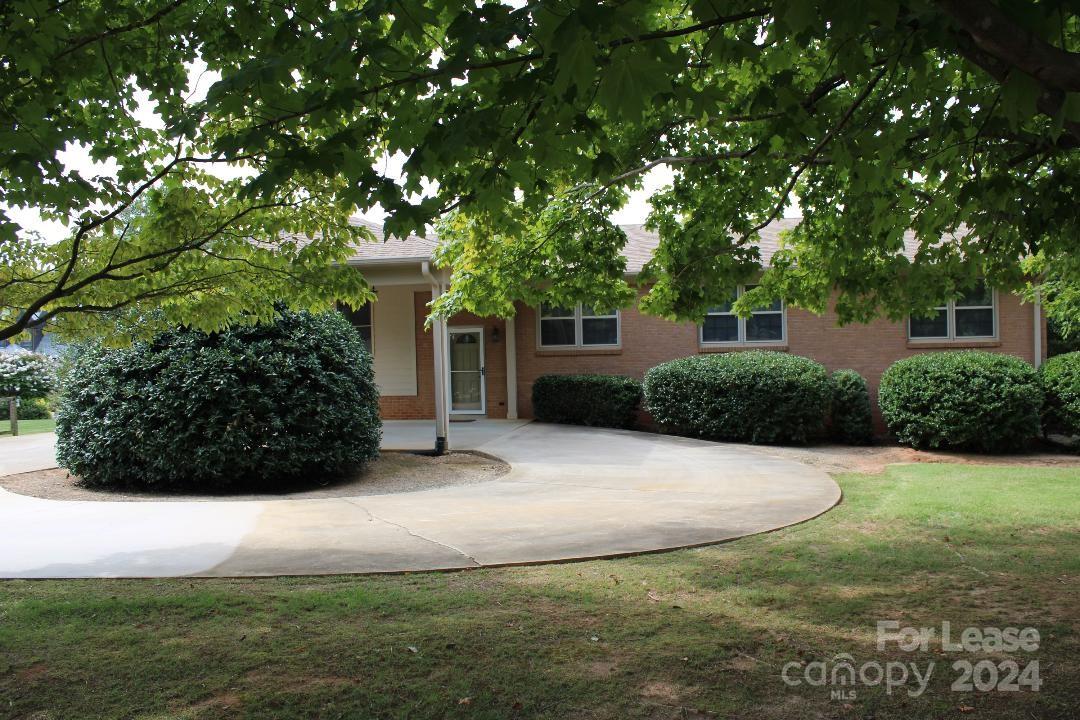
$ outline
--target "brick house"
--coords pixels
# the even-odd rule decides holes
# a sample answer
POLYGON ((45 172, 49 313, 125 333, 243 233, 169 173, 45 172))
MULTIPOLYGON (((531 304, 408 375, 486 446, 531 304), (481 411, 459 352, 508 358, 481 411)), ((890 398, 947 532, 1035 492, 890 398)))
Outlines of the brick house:
MULTIPOLYGON (((897 359, 928 350, 978 348, 1014 355, 1038 366, 1045 357, 1046 325, 1038 306, 1024 305, 1018 296, 983 287, 940 308, 935 318, 897 323, 882 319, 839 327, 834 313, 816 314, 778 304, 743 320, 729 313, 730 306, 713 308, 702 325, 673 322, 641 314, 633 307, 610 313, 599 313, 590 308, 533 308, 518 304, 515 318, 505 319, 461 314, 425 329, 428 303, 449 285, 449 271, 433 267, 430 258, 435 241, 415 237, 363 245, 349 263, 361 269, 378 294, 378 301, 348 315, 371 347, 384 419, 432 419, 440 416, 527 418, 532 416, 531 387, 536 378, 547 373, 586 373, 621 374, 641 378, 646 370, 664 361, 696 354, 762 348, 808 356, 831 369, 852 368, 867 378, 873 399, 882 372, 897 359)), ((629 239, 625 250, 628 274, 636 276, 657 245, 657 237, 638 225, 624 227, 629 239)), ((765 264, 778 247, 779 235, 798 220, 779 220, 762 231, 761 254, 765 264)), ((379 236, 378 227, 368 225, 379 236)))

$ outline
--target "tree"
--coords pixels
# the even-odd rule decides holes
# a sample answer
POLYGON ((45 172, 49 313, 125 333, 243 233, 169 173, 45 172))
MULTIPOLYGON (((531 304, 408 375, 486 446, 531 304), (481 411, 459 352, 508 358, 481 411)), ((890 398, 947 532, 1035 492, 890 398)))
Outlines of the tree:
POLYGON ((0 353, 0 398, 11 398, 30 399, 44 397, 54 390, 56 383, 56 370, 54 362, 46 355, 22 351, 0 353))
MULTIPOLYGON (((230 251, 252 247, 242 236, 274 238, 281 229, 329 227, 314 243, 321 261, 339 260, 349 239, 344 219, 353 208, 384 207, 391 236, 419 232, 441 219, 447 239, 439 257, 456 268, 455 290, 437 309, 505 312, 517 298, 623 304, 631 298, 617 250, 626 237, 605 218, 652 167, 669 166, 675 181, 654 196, 649 224, 662 239, 648 270, 644 309, 666 317, 697 319, 756 269, 758 232, 797 198, 804 218, 739 311, 775 296, 817 311, 833 303, 844 321, 925 311, 983 275, 1002 288, 1025 289, 1024 259, 1039 255, 1052 268, 1075 261, 1078 252, 1077 149, 1080 144, 1080 18, 1068 4, 1027 0, 879 0, 857 4, 794 0, 634 0, 606 3, 544 0, 521 6, 431 0, 224 2, 175 0, 64 3, 51 15, 41 0, 14 0, 3 9, 4 112, 14 131, 0 135, 2 201, 46 207, 56 216, 75 206, 84 210, 67 252, 100 228, 102 258, 124 237, 96 207, 116 207, 150 179, 155 210, 147 224, 159 240, 218 202, 229 209, 198 238, 251 207, 230 251), (63 171, 54 153, 74 138, 121 165, 118 179, 91 188, 63 171), (183 101, 184 65, 198 58, 221 77, 200 102, 183 101), (141 88, 157 103, 162 130, 129 129, 132 99, 141 88), (251 176, 212 186, 202 169, 208 160, 244 163, 251 176), (380 163, 394 153, 405 156, 401 180, 383 174, 380 163), (914 258, 902 250, 905 229, 920 243, 914 258), (177 193, 192 210, 174 223, 177 193)), ((333 294, 363 294, 339 274, 309 265, 302 291, 264 271, 246 274, 254 293, 212 289, 154 301, 190 321, 215 324, 238 309, 251 310, 283 290, 294 303, 328 302, 333 294)), ((211 277, 222 269, 196 254, 189 279, 211 277)), ((2 241, 19 261, 44 250, 12 241, 12 228, 2 241)), ((259 259, 284 263, 298 253, 288 245, 259 259)))
POLYGON ((341 265, 354 243, 370 239, 368 231, 347 222, 353 208, 340 198, 343 182, 330 174, 296 170, 269 183, 263 157, 215 150, 211 140, 224 129, 187 99, 188 70, 203 50, 211 54, 216 43, 229 41, 230 7, 222 2, 49 2, 18 0, 0 5, 1 118, 0 149, 0 341, 20 334, 32 324, 46 322, 68 336, 112 331, 117 311, 137 307, 143 330, 179 323, 215 331, 238 319, 249 321, 272 319, 275 302, 319 309, 340 300, 356 305, 371 295, 362 277, 341 265), (32 229, 13 221, 11 207, 35 207, 44 218, 65 221, 71 233, 59 243, 45 243, 32 229), (89 171, 66 163, 81 147, 100 165, 89 171), (147 104, 156 112, 147 123, 147 104))

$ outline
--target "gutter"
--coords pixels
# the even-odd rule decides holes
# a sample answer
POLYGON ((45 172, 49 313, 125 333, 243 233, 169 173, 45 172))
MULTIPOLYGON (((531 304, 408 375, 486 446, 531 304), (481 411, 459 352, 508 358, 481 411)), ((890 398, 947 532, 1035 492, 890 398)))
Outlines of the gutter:
POLYGON ((346 264, 353 267, 378 266, 393 266, 410 267, 419 261, 424 265, 428 265, 429 256, 417 256, 413 257, 372 258, 367 259, 361 258, 350 258, 346 264))

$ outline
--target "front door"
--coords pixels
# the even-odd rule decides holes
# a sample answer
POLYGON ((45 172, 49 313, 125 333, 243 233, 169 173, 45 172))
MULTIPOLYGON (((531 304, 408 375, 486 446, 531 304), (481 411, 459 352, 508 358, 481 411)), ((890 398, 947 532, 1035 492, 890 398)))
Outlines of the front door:
POLYGON ((483 414, 485 410, 484 350, 483 346, 484 334, 482 328, 458 328, 452 327, 447 329, 449 334, 449 377, 450 412, 460 414, 483 414))

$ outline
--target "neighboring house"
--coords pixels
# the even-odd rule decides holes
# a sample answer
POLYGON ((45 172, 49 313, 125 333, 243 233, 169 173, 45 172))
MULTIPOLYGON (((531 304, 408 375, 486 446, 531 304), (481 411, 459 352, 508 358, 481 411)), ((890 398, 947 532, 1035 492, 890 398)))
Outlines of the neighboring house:
POLYGON ((28 336, 24 337, 19 340, 0 341, 0 352, 14 352, 18 348, 51 356, 55 356, 61 353, 66 346, 58 341, 54 334, 45 331, 42 324, 32 325, 28 331, 28 336))
MULTIPOLYGON (((587 373, 620 374, 641 378, 646 370, 664 361, 697 354, 761 348, 811 357, 832 370, 851 367, 867 378, 874 398, 881 373, 896 360, 926 350, 979 348, 1014 355, 1038 365, 1045 356, 1045 323, 1037 306, 1022 305, 1019 296, 982 288, 959 300, 943 305, 933 319, 898 323, 885 320, 839 327, 835 313, 819 315, 777 304, 744 320, 730 314, 730 305, 714 308, 701 325, 673 322, 641 314, 635 307, 604 314, 587 307, 538 309, 518 304, 516 317, 506 320, 463 313, 425 330, 428 303, 450 283, 449 271, 432 267, 430 260, 435 241, 413 237, 363 245, 350 262, 364 272, 378 294, 378 301, 351 316, 373 351, 375 376, 381 392, 381 412, 386 419, 438 418, 436 396, 445 391, 450 416, 531 417, 531 387, 536 378, 547 373, 587 373)), ((651 256, 659 239, 640 225, 625 226, 627 273, 635 276, 651 256)), ((779 245, 779 234, 799 221, 781 219, 762 231, 761 258, 766 265, 779 245)), ((379 228, 364 221, 381 238, 379 228)))

